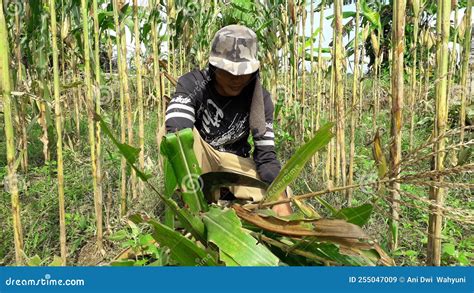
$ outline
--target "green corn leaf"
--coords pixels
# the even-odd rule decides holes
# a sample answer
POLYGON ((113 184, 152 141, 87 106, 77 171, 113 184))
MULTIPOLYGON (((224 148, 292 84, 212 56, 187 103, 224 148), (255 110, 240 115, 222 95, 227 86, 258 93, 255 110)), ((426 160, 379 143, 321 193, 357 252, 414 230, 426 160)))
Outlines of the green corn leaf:
POLYGON ((338 213, 337 209, 332 206, 332 205, 322 198, 320 197, 316 197, 315 199, 322 205, 328 209, 331 213, 333 216, 337 214, 338 213))
POLYGON ((342 265, 359 266, 372 266, 376 265, 377 259, 374 259, 367 257, 362 253, 358 256, 352 255, 347 255, 341 252, 339 245, 331 243, 321 242, 317 242, 314 238, 310 238, 307 240, 303 240, 297 243, 292 247, 291 246, 290 252, 298 249, 312 254, 317 258, 322 258, 342 265))
POLYGON ((28 258, 27 265, 30 266, 41 266, 42 261, 40 257, 37 255, 34 256, 29 259, 28 258))
POLYGON ((95 113, 94 116, 94 120, 99 121, 100 126, 102 131, 109 137, 119 150, 119 151, 125 158, 128 164, 135 170, 137 175, 141 180, 146 181, 153 176, 150 174, 145 174, 134 165, 138 158, 139 152, 140 154, 140 149, 133 147, 129 145, 120 143, 114 136, 112 132, 109 129, 102 117, 95 113))
POLYGON ((163 157, 164 170, 165 178, 164 187, 165 197, 169 197, 173 194, 177 187, 178 183, 171 164, 167 158, 163 157))
POLYGON ((316 37, 318 36, 320 32, 320 28, 316 28, 314 32, 312 33, 311 37, 306 37, 306 41, 305 42, 304 47, 307 48, 311 46, 311 44, 314 44, 315 42, 316 37))
POLYGON ((296 152, 284 166, 277 177, 269 187, 267 190, 267 195, 265 202, 275 201, 290 183, 298 177, 307 161, 309 161, 314 154, 316 152, 328 144, 333 135, 331 129, 334 124, 332 123, 327 123, 318 130, 313 138, 297 150, 296 152))
POLYGON ((148 222, 154 230, 152 236, 161 245, 170 248, 171 258, 180 265, 187 266, 205 265, 210 266, 216 266, 217 262, 212 255, 192 241, 179 233, 160 223, 154 220, 149 220, 148 222))
POLYGON ((310 205, 306 203, 302 200, 299 200, 295 198, 291 198, 292 201, 304 215, 305 217, 312 218, 321 218, 321 217, 317 211, 310 205))
POLYGON ((114 136, 112 132, 109 129, 102 117, 97 114, 95 114, 94 120, 99 121, 101 129, 112 141, 117 147, 122 155, 124 156, 127 162, 131 165, 132 165, 137 161, 140 150, 129 145, 120 143, 114 136))
POLYGON ((221 261, 223 261, 226 265, 227 266, 239 266, 239 264, 231 257, 224 252, 222 251, 220 251, 220 257, 221 261))
MULTIPOLYGON (((160 198, 171 212, 176 215, 181 224, 186 230, 192 234, 195 238, 205 244, 207 241, 205 237, 205 227, 203 222, 200 217, 194 214, 190 211, 186 209, 181 209, 174 200, 159 194, 160 198)), ((137 214, 130 217, 129 218, 131 221, 137 224, 143 222, 144 222, 143 218, 137 214)), ((170 227, 169 223, 165 223, 170 227)))
POLYGON ((456 253, 456 249, 454 245, 455 244, 449 243, 448 243, 444 245, 442 251, 443 249, 443 253, 445 253, 451 256, 454 256, 456 253))
POLYGON ((388 172, 388 166, 383 150, 380 135, 378 130, 377 130, 374 138, 373 147, 373 156, 378 169, 378 177, 379 179, 383 179, 386 175, 388 172))
POLYGON ((62 266, 62 261, 61 257, 60 257, 56 255, 54 255, 53 260, 52 262, 47 265, 50 266, 62 266))
POLYGON ((338 211, 335 216, 337 218, 346 220, 346 221, 357 225, 361 227, 368 222, 369 219, 373 210, 373 206, 370 204, 363 204, 363 205, 356 207, 344 208, 338 211))
MULTIPOLYGON (((179 208, 177 204, 170 198, 158 193, 161 199, 176 215, 186 229, 195 237, 199 240, 204 241, 204 225, 200 219, 189 211, 179 208)), ((100 122, 100 126, 103 131, 112 141, 119 149, 120 153, 124 156, 129 164, 136 172, 137 176, 143 180, 143 181, 147 181, 151 176, 143 173, 137 168, 133 164, 137 159, 139 153, 139 149, 134 148, 128 145, 119 143, 109 129, 103 119, 98 115, 96 113, 94 119, 100 122)))
POLYGON ((135 262, 134 260, 116 260, 118 261, 114 261, 109 265, 114 266, 118 266, 116 267, 123 266, 134 266, 135 262))
POLYGON ((361 0, 361 13, 372 25, 380 30, 381 28, 380 14, 369 7, 366 0, 361 0))
MULTIPOLYGON (((354 11, 344 11, 342 14, 343 19, 348 18, 352 18, 356 16, 356 12, 354 11)), ((327 16, 326 18, 327 20, 335 18, 334 17, 333 13, 332 15, 327 16)))
POLYGON ((160 146, 161 153, 165 156, 171 165, 178 184, 182 191, 182 196, 184 201, 193 212, 207 211, 207 204, 199 184, 200 184, 198 179, 201 174, 201 170, 197 161, 193 148, 194 139, 192 130, 190 128, 186 128, 177 132, 167 134, 163 139, 160 146))
POLYGON ((110 241, 121 241, 127 238, 128 236, 128 235, 127 231, 123 230, 119 230, 108 237, 110 241))
POLYGON ((236 215, 234 210, 230 209, 225 211, 216 207, 211 207, 209 212, 205 213, 203 219, 207 229, 208 240, 218 246, 220 251, 220 258, 228 265, 253 266, 276 266, 280 260, 274 255, 262 244, 258 244, 256 239, 242 229, 242 224, 240 220, 236 215))

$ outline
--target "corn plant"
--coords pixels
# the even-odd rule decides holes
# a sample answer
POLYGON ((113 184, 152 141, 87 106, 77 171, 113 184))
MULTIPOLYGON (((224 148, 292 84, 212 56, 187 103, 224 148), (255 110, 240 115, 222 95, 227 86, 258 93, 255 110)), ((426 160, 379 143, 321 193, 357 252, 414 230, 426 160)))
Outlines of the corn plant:
POLYGON ((66 243, 65 211, 64 188, 64 176, 63 153, 62 130, 62 111, 59 88, 59 63, 58 58, 57 35, 56 12, 55 0, 50 0, 51 25, 52 31, 53 66, 55 107, 56 124, 57 138, 57 154, 58 186, 59 208, 60 235, 61 257, 61 264, 66 265, 67 252, 66 243))
POLYGON ((19 193, 17 183, 18 183, 15 162, 15 154, 14 133, 12 117, 11 97, 10 68, 9 58, 10 54, 8 37, 8 33, 5 20, 3 5, 0 5, 0 47, 1 85, 0 83, 4 113, 4 124, 6 141, 7 157, 8 171, 7 182, 8 188, 11 198, 14 237, 15 251, 15 258, 17 265, 22 265, 23 257, 23 240, 20 211, 19 193))
MULTIPOLYGON (((445 135, 447 125, 447 116, 448 112, 447 103, 447 84, 448 62, 448 46, 450 31, 450 27, 449 23, 451 8, 451 1, 438 0, 437 29, 441 36, 438 40, 436 50, 436 67, 437 65, 436 77, 438 81, 435 86, 436 98, 436 117, 434 127, 434 134, 436 137, 445 135)), ((435 211, 440 209, 433 207, 433 212, 430 216, 429 223, 428 260, 428 264, 433 265, 440 265, 441 257, 441 233, 443 218, 441 214, 435 211)), ((441 172, 444 168, 445 153, 444 150, 446 145, 445 140, 441 139, 435 144, 434 149, 435 153, 434 160, 434 169, 441 172)), ((430 193, 430 198, 437 204, 443 204, 445 193, 445 189, 441 187, 439 188, 431 188, 430 193)), ((442 177, 437 179, 442 181, 442 177)))
MULTIPOLYGON (((400 171, 399 166, 401 158, 401 130, 403 122, 402 115, 404 95, 404 80, 403 76, 404 64, 404 48, 405 14, 406 0, 396 0, 394 4, 393 22, 392 41, 393 46, 392 51, 392 96, 391 119, 391 136, 392 142, 390 150, 390 164, 391 172, 395 178, 400 171)), ((390 246, 392 250, 396 250, 398 243, 399 197, 398 189, 400 188, 398 183, 394 182, 391 187, 393 191, 391 193, 392 205, 391 209, 392 214, 390 231, 391 241, 390 246)))
POLYGON ((90 65, 90 55, 89 32, 88 21, 89 17, 87 4, 85 0, 81 0, 81 12, 83 23, 83 37, 85 78, 87 105, 87 112, 89 132, 90 155, 92 166, 92 174, 94 193, 94 205, 96 214, 97 234, 97 246, 99 250, 102 250, 103 245, 102 220, 102 213, 101 198, 99 198, 97 176, 96 142, 95 123, 93 119, 92 113, 94 113, 94 103, 92 89, 92 83, 90 65))

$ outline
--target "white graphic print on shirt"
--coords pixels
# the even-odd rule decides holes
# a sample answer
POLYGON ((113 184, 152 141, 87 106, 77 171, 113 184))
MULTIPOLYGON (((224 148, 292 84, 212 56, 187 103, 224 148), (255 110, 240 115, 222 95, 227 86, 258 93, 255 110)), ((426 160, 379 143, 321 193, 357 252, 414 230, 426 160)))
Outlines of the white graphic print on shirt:
POLYGON ((240 139, 248 134, 245 126, 249 116, 248 114, 236 114, 233 119, 229 126, 228 130, 222 133, 219 133, 214 139, 209 142, 210 145, 216 148, 220 151, 229 151, 225 147, 225 145, 234 143, 240 139))
POLYGON ((207 99, 206 104, 207 102, 207 107, 204 111, 203 116, 203 124, 204 130, 208 133, 210 133, 210 125, 214 126, 215 127, 219 127, 221 121, 224 116, 223 110, 219 108, 211 99, 207 99))
POLYGON ((191 99, 189 97, 185 98, 184 98, 180 95, 174 98, 170 101, 170 105, 172 103, 176 103, 187 104, 191 103, 191 99))

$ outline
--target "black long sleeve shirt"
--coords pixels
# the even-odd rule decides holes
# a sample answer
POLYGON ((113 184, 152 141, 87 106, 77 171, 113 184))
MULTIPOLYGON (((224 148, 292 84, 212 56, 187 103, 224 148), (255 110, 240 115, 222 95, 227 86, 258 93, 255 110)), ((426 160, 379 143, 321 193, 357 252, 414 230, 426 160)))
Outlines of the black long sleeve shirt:
MULTIPOLYGON (((248 142, 250 131, 249 125, 250 107, 254 85, 252 81, 237 97, 227 97, 219 95, 215 89, 208 69, 192 71, 180 77, 170 103, 167 108, 165 122, 167 132, 172 132, 187 128, 196 127, 202 138, 214 148, 219 151, 231 153, 244 157, 250 157, 251 147, 248 142)), ((276 156, 275 149, 273 126, 273 114, 274 108, 269 92, 263 89, 264 104, 266 125, 266 132, 261 138, 254 138, 254 148, 253 157, 258 173, 263 181, 269 184, 274 180, 280 171, 281 165, 276 156)))

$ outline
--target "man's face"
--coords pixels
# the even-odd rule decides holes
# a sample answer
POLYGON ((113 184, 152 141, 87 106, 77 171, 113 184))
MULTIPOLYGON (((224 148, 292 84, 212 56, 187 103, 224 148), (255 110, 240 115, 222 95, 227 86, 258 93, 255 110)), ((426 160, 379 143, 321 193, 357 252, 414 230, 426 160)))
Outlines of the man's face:
POLYGON ((216 89, 219 94, 223 96, 238 96, 244 88, 244 87, 248 85, 251 79, 252 74, 242 75, 234 75, 224 70, 217 68, 215 72, 216 80, 216 89))

